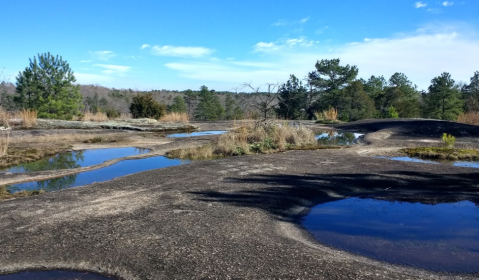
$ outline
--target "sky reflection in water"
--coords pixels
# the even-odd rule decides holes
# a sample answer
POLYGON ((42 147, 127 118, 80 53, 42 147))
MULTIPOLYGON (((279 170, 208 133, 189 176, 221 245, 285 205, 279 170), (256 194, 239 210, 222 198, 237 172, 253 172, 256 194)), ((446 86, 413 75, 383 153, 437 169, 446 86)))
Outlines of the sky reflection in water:
POLYGON ((349 198, 341 200, 318 205, 312 209, 309 215, 304 218, 303 225, 321 242, 343 249, 385 261, 401 264, 410 265, 436 270, 468 272, 479 272, 479 207, 470 201, 463 201, 455 203, 430 205, 418 203, 393 202, 370 199, 349 198))

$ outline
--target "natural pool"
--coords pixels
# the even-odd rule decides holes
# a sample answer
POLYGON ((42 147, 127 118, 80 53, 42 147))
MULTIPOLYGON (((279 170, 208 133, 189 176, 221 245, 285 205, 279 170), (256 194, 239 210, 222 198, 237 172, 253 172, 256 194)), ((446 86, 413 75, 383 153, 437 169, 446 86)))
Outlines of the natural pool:
POLYGON ((96 182, 101 182, 111 180, 115 178, 143 171, 179 165, 191 162, 187 160, 169 159, 163 156, 157 156, 148 158, 127 160, 121 161, 107 167, 75 174, 65 176, 57 178, 40 181, 28 182, 7 186, 7 189, 13 193, 22 190, 38 190, 42 189, 48 192, 90 184, 96 182))
POLYGON ((375 157, 378 158, 383 158, 391 160, 399 161, 416 162, 420 163, 437 164, 443 163, 447 164, 451 164, 452 166, 463 167, 479 168, 479 162, 475 161, 469 161, 471 162, 465 161, 457 161, 453 162, 449 161, 441 161, 425 160, 416 158, 406 157, 375 157))
POLYGON ((347 132, 341 133, 330 131, 332 132, 325 132, 315 136, 318 142, 318 144, 323 145, 351 145, 356 144, 359 138, 365 134, 347 132))
POLYGON ((176 138, 185 137, 192 137, 199 136, 214 135, 218 135, 226 133, 228 131, 203 131, 199 132, 185 133, 180 133, 170 134, 165 137, 169 137, 176 138))
POLYGON ((384 261, 434 270, 464 272, 479 272, 479 206, 469 201, 462 201, 454 203, 444 203, 432 205, 427 204, 376 200, 375 199, 355 197, 316 205, 304 219, 303 224, 315 237, 320 242, 342 249, 384 261))
POLYGON ((112 159, 125 157, 135 155, 146 153, 151 150, 148 149, 133 147, 129 147, 125 148, 90 149, 88 150, 73 151, 62 153, 33 162, 20 164, 16 166, 5 169, 0 169, 0 172, 5 172, 18 173, 51 170, 70 169, 95 165, 99 164, 112 159))
POLYGON ((50 271, 27 271, 4 275, 0 275, 0 280, 26 280, 24 279, 33 280, 74 280, 113 280, 118 278, 116 278, 88 272, 84 272, 61 270, 52 270, 50 271))

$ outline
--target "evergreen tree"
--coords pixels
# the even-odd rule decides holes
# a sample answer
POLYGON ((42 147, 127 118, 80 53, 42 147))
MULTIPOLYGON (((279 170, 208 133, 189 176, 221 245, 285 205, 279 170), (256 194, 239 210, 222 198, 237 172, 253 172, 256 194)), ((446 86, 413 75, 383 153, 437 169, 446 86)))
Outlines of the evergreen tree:
POLYGON ((279 116, 286 119, 303 119, 306 117, 307 95, 307 90, 297 78, 293 75, 291 75, 289 80, 285 83, 281 85, 278 91, 278 107, 276 111, 279 116))
POLYGON ((463 88, 463 92, 465 103, 465 111, 470 112, 479 112, 479 71, 475 71, 474 75, 470 80, 470 84, 464 86, 463 88))
POLYGON ((108 105, 108 102, 105 97, 101 97, 101 99, 96 91, 93 97, 86 97, 84 103, 86 109, 93 113, 104 111, 106 106, 108 105))
POLYGON ((395 73, 389 80, 389 84, 390 92, 392 92, 394 97, 392 104, 387 104, 388 108, 392 105, 397 111, 400 117, 404 118, 419 117, 421 112, 420 109, 420 100, 421 96, 417 89, 416 85, 413 85, 411 81, 409 81, 406 75, 402 73, 395 73))
POLYGON ((48 53, 39 54, 32 60, 27 68, 17 76, 16 89, 16 95, 13 100, 21 108, 37 110, 39 117, 50 118, 70 119, 75 115, 79 114, 79 111, 82 107, 82 96, 79 90, 79 86, 73 85, 76 81, 73 72, 70 68, 68 63, 58 56, 54 56, 48 53))
POLYGON ((185 105, 185 100, 180 96, 176 96, 173 101, 173 103, 170 107, 170 112, 181 113, 185 113, 187 110, 186 103, 185 105))
POLYGON ((152 93, 145 94, 139 94, 132 98, 132 102, 130 106, 130 111, 134 119, 135 118, 147 118, 160 119, 164 115, 166 110, 166 106, 160 103, 154 99, 152 93))
POLYGON ((225 116, 227 120, 235 119, 235 109, 238 107, 235 107, 236 105, 235 99, 232 96, 232 94, 227 94, 225 100, 225 116))
POLYGON ((347 121, 354 121, 373 117, 375 113, 374 101, 365 93, 363 83, 358 80, 351 83, 350 85, 343 89, 343 97, 341 101, 343 109, 340 113, 340 119, 347 121))
POLYGON ((462 104, 460 92, 458 86, 457 86, 449 73, 444 72, 439 76, 432 79, 431 84, 428 89, 428 93, 424 95, 425 107, 425 113, 426 117, 447 120, 455 120, 460 113, 462 113, 462 104))
POLYGON ((316 89, 316 93, 320 96, 315 105, 315 110, 323 110, 332 106, 340 112, 342 109, 341 99, 342 89, 349 85, 353 81, 356 79, 358 72, 358 68, 355 66, 346 65, 341 67, 339 59, 333 59, 329 60, 322 60, 317 62, 315 66, 317 71, 310 72, 308 77, 311 83, 316 89))
POLYGON ((210 91, 206 86, 202 86, 198 95, 199 101, 198 105, 197 105, 195 114, 195 118, 199 120, 212 121, 220 119, 224 117, 224 109, 220 102, 219 97, 215 93, 210 91))

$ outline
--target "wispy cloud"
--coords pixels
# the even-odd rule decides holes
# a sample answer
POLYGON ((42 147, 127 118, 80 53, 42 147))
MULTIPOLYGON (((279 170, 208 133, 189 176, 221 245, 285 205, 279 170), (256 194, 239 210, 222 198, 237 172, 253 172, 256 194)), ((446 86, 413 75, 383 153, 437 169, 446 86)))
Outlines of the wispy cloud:
POLYGON ((455 3, 453 2, 445 1, 441 4, 445 7, 448 7, 453 5, 455 3))
POLYGON ((300 23, 306 23, 309 19, 311 17, 304 17, 306 18, 302 18, 300 21, 300 23))
POLYGON ((151 48, 152 54, 160 56, 184 57, 192 57, 197 58, 206 56, 210 55, 214 50, 202 47, 193 47, 175 46, 167 45, 161 46, 157 45, 152 47, 151 48))
POLYGON ((285 42, 257 43, 254 48, 268 49, 285 47, 279 51, 270 53, 266 56, 254 61, 229 61, 185 62, 169 63, 164 66, 174 71, 183 78, 200 81, 204 81, 215 88, 220 84, 228 83, 232 87, 247 81, 260 85, 266 82, 286 81, 291 73, 300 78, 306 77, 309 72, 314 70, 314 65, 317 60, 324 59, 340 58, 342 64, 358 65, 360 77, 367 79, 372 75, 382 75, 389 77, 396 72, 403 72, 421 89, 426 89, 430 84, 431 79, 439 75, 443 72, 449 72, 456 81, 468 81, 473 74, 479 64, 479 57, 469 55, 473 53, 479 53, 479 38, 472 33, 465 32, 463 28, 436 28, 428 27, 416 32, 388 38, 370 38, 361 42, 352 43, 336 46, 330 49, 317 44, 307 48, 302 48, 297 44, 286 49, 285 42))
POLYGON ((130 70, 132 68, 129 66, 112 65, 106 64, 95 64, 92 66, 101 67, 105 69, 106 70, 102 70, 101 72, 108 75, 113 74, 120 75, 124 74, 130 70))
POLYGON ((140 48, 140 49, 144 49, 152 47, 148 44, 143 44, 140 48))
POLYGON ((91 62, 91 60, 81 60, 80 63, 87 63, 91 62))
POLYGON ((313 46, 317 42, 310 40, 309 40, 304 37, 299 37, 301 38, 292 38, 284 39, 279 41, 266 43, 267 42, 260 42, 254 45, 253 48, 254 52, 272 52, 289 48, 296 47, 309 47, 313 46))
POLYGON ((420 1, 415 3, 415 8, 423 8, 427 6, 427 4, 422 2, 423 1, 420 1))
POLYGON ((116 56, 116 54, 112 51, 96 51, 94 52, 90 52, 90 55, 94 57, 95 59, 103 61, 107 61, 112 58, 116 56))

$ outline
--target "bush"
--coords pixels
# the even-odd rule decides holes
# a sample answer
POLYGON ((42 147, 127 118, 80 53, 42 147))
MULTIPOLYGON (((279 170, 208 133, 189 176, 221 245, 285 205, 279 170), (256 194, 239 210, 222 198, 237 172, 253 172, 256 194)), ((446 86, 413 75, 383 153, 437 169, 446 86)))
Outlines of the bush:
POLYGON ((153 94, 149 93, 147 94, 139 94, 133 98, 132 102, 130 106, 130 111, 133 118, 147 118, 160 119, 164 115, 166 110, 166 106, 153 99, 153 94))
POLYGON ((388 110, 388 112, 386 118, 399 118, 399 115, 395 108, 392 105, 388 110))
POLYGON ((454 147, 455 143, 455 137, 449 134, 445 133, 443 133, 442 140, 445 146, 450 147, 450 148, 454 147))
POLYGON ((113 119, 118 118, 121 116, 121 112, 112 108, 108 108, 104 110, 104 112, 109 119, 113 119))

